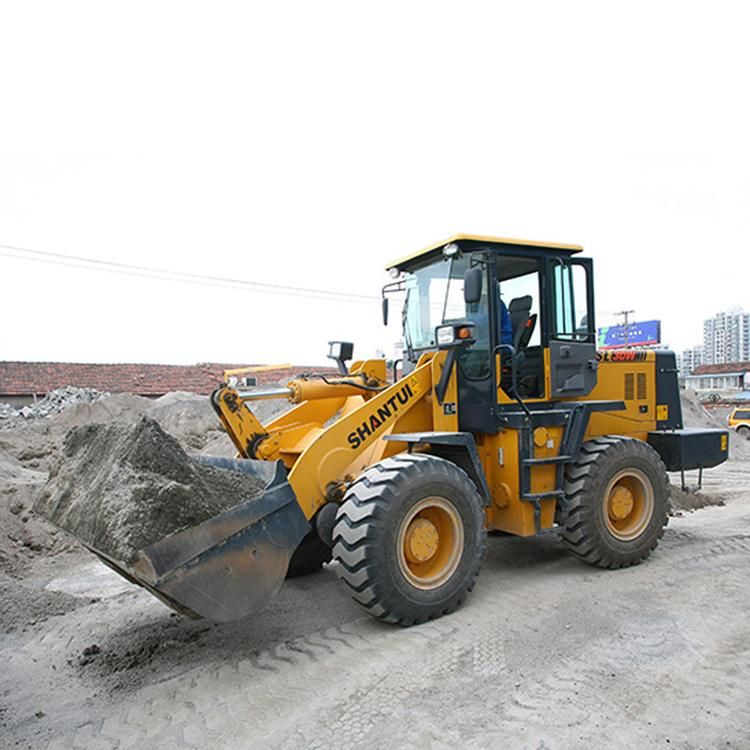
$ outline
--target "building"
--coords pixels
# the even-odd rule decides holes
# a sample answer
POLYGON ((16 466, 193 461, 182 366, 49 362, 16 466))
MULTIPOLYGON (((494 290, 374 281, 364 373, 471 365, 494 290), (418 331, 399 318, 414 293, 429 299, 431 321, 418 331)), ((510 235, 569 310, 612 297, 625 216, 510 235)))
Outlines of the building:
POLYGON ((750 360, 750 314, 738 309, 719 313, 713 317, 704 321, 703 344, 703 365, 710 365, 745 361, 750 360))
POLYGON ((696 346, 689 349, 684 350, 678 358, 679 374, 681 378, 685 378, 692 373, 695 369, 703 364, 703 346, 696 346))
POLYGON ((706 364, 696 367, 692 373, 686 376, 685 381, 686 387, 699 391, 722 392, 741 392, 750 389, 750 361, 716 364, 706 364))
MULTIPOLYGON (((65 363, 61 362, 29 362, 7 361, 0 363, 0 403, 7 403, 16 408, 29 404, 44 396, 49 392, 67 385, 113 393, 126 392, 153 398, 175 391, 185 391, 209 395, 223 380, 223 371, 248 366, 241 364, 205 363, 190 365, 65 363)), ((284 366, 277 369, 264 369, 254 376, 258 385, 275 382, 284 382, 303 373, 318 372, 329 374, 337 372, 330 367, 298 366, 284 366)))

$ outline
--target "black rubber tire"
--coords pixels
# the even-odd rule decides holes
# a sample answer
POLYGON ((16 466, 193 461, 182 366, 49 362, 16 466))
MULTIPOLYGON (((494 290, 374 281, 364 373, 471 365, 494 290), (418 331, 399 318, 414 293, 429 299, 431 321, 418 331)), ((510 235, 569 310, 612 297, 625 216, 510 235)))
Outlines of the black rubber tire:
POLYGON ((584 443, 575 462, 566 467, 564 485, 565 496, 562 503, 560 518, 563 542, 573 554, 590 564, 605 568, 615 569, 638 564, 644 561, 658 545, 668 521, 669 507, 669 482, 665 467, 658 453, 648 444, 640 440, 615 436, 605 436, 584 443), (654 501, 652 515, 643 531, 631 540, 620 540, 608 530, 605 520, 606 510, 604 492, 610 480, 619 472, 629 468, 638 469, 646 477, 652 488, 654 501))
POLYGON ((740 438, 750 439, 750 427, 744 425, 740 425, 737 429, 737 433, 740 438))
POLYGON ((338 513, 334 533, 333 556, 339 562, 338 574, 350 589, 354 598, 371 615, 386 622, 407 626, 424 622, 452 612, 460 606, 474 586, 485 547, 484 513, 482 500, 473 482, 461 468, 444 459, 423 454, 402 454, 376 463, 363 472, 347 492, 338 513), (419 501, 432 495, 449 500, 462 524, 464 543, 456 569, 445 582, 426 591, 413 585, 401 571, 398 561, 398 531, 404 518, 419 501))
POLYGON ((320 570, 324 564, 330 561, 332 557, 332 550, 320 538, 314 529, 306 535, 291 557, 286 577, 287 579, 300 577, 314 573, 320 570))

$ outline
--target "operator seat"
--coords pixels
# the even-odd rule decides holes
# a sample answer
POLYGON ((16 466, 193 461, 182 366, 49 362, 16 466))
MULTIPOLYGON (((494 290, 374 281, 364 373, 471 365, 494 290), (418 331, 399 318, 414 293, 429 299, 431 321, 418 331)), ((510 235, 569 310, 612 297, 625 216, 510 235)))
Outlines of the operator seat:
POLYGON ((530 312, 532 304, 532 298, 529 294, 521 297, 515 298, 509 304, 508 311, 510 315, 513 333, 513 347, 518 353, 521 339, 530 319, 530 312))
MULTIPOLYGON (((534 331, 538 315, 529 313, 534 300, 530 295, 515 298, 510 302, 508 309, 511 319, 513 334, 512 344, 515 352, 515 366, 517 374, 519 390, 519 395, 525 395, 538 391, 538 384, 535 377, 526 377, 523 367, 526 357, 524 351, 527 347, 534 331)), ((512 391, 512 375, 510 366, 503 367, 501 386, 508 394, 512 391)))
POLYGON ((530 315, 524 327, 519 332, 520 334, 515 348, 517 352, 522 352, 527 348, 535 329, 538 315, 535 313, 530 315))

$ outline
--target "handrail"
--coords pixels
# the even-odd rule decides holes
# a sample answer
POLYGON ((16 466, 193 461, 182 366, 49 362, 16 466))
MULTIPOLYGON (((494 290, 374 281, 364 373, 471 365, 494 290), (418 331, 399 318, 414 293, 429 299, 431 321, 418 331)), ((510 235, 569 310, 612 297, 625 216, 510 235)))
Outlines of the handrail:
MULTIPOLYGON (((504 349, 510 351, 511 371, 511 378, 512 382, 511 387, 512 393, 510 394, 517 402, 524 412, 530 425, 532 422, 532 417, 531 413, 518 392, 516 360, 517 354, 515 349, 512 345, 506 344, 500 344, 493 348, 492 355, 493 363, 497 353, 504 349)), ((496 387, 502 387, 501 379, 496 387)))

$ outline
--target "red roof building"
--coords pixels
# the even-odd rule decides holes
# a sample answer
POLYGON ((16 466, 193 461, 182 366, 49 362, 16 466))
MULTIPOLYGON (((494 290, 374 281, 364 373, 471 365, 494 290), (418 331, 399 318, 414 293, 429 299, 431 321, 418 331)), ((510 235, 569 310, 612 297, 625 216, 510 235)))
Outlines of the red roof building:
POLYGON ((708 364, 700 365, 694 368, 693 374, 698 375, 711 375, 731 373, 750 372, 750 361, 739 361, 733 362, 714 364, 708 364))
MULTIPOLYGON (((209 395, 223 380, 224 371, 253 365, 222 363, 201 363, 194 365, 124 364, 104 364, 49 362, 6 362, 0 362, 0 402, 9 403, 15 406, 27 404, 53 390, 67 385, 90 388, 113 393, 127 392, 150 397, 156 397, 172 391, 185 391, 209 395)), ((283 382, 304 373, 315 372, 334 373, 334 367, 294 366, 281 369, 265 370, 253 374, 259 384, 283 382)))

